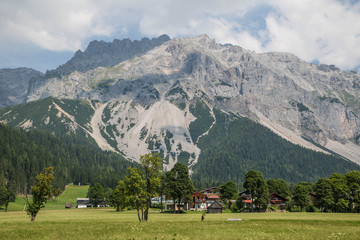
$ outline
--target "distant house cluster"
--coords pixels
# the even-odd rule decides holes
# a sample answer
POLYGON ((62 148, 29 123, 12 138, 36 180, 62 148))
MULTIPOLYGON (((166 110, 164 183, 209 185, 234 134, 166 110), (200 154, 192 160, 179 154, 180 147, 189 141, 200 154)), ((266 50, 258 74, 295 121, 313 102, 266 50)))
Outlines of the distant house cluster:
MULTIPOLYGON (((220 198, 219 190, 221 190, 217 187, 211 187, 213 188, 206 189, 196 192, 191 195, 192 201, 189 203, 180 203, 180 210, 205 211, 209 213, 221 213, 223 208, 223 204, 220 198)), ((281 210, 285 210, 285 205, 288 199, 280 195, 275 193, 270 193, 269 206, 274 206, 281 210)), ((239 195, 244 204, 246 209, 250 209, 253 202, 250 194, 245 191, 238 194, 239 195)), ((164 196, 163 203, 165 207, 165 210, 177 210, 177 203, 174 207, 173 200, 165 200, 164 196)), ((230 205, 236 201, 238 200, 230 200, 230 205)), ((156 203, 160 203, 158 199, 156 203)))
MULTIPOLYGON (((206 211, 209 213, 221 213, 224 206, 220 198, 219 189, 218 187, 214 187, 196 192, 191 195, 192 201, 188 202, 189 203, 181 202, 179 205, 181 210, 202 211, 206 211)), ((162 197, 152 198, 151 202, 153 206, 154 205, 162 203, 164 207, 164 210, 178 210, 178 205, 176 202, 175 207, 173 200, 167 199, 163 195, 162 197)), ((285 209, 285 205, 288 200, 284 197, 280 195, 275 193, 271 193, 270 196, 269 206, 276 206, 278 209, 283 210, 285 209)), ((245 205, 245 208, 250 209, 253 202, 251 196, 248 192, 245 191, 238 194, 245 205)), ((82 208, 95 207, 90 203, 89 198, 77 198, 77 203, 76 208, 82 208)), ((96 207, 107 207, 106 202, 102 202, 96 207)), ((234 202, 238 200, 230 200, 230 205, 234 203, 234 202)))
MULTIPOLYGON (((285 209, 285 205, 288 200, 288 199, 280 195, 275 193, 271 193, 270 196, 269 202, 269 206, 274 206, 281 210, 283 210, 285 209)), ((253 200, 251 199, 251 195, 246 191, 244 191, 239 194, 242 200, 245 205, 245 208, 249 209, 251 208, 251 204, 253 204, 253 200)))

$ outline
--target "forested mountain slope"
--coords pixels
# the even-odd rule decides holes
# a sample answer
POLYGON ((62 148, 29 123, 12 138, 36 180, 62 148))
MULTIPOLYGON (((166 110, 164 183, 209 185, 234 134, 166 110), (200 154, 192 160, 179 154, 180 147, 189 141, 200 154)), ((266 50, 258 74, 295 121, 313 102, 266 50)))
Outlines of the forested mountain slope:
POLYGON ((0 178, 5 178, 18 193, 28 193, 30 186, 35 182, 35 176, 41 172, 45 167, 54 166, 55 172, 55 182, 56 186, 63 188, 66 184, 71 183, 91 184, 99 182, 104 186, 115 187, 118 179, 125 175, 129 166, 135 165, 119 155, 111 152, 103 152, 102 150, 76 143, 79 141, 72 136, 64 136, 62 140, 48 133, 33 130, 27 131, 20 129, 13 129, 0 123, 0 178))
POLYGON ((345 160, 341 157, 314 151, 295 145, 275 134, 269 129, 246 118, 239 117, 232 114, 227 114, 215 109, 216 123, 209 132, 209 134, 201 138, 198 145, 201 151, 198 164, 193 167, 194 174, 191 176, 197 185, 204 186, 208 183, 212 182, 216 185, 230 180, 239 183, 243 182, 243 178, 248 171, 254 169, 262 172, 265 178, 281 178, 289 182, 297 183, 303 181, 315 181, 320 178, 328 176, 335 172, 344 173, 354 170, 360 170, 360 166, 348 160, 345 160))

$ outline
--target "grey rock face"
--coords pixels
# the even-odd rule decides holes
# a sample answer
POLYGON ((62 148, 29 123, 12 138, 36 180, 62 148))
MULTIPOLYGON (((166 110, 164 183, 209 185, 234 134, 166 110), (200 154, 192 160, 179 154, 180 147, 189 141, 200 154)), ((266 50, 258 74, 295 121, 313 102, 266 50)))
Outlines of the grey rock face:
POLYGON ((38 78, 44 74, 40 72, 33 69, 25 68, 18 68, 16 69, 0 69, 0 108, 7 107, 5 106, 15 105, 19 104, 24 103, 27 96, 28 84, 31 79, 38 78))
MULTIPOLYGON (((187 141, 183 134, 189 136, 186 129, 194 118, 189 111, 189 106, 199 100, 208 106, 211 111, 215 108, 238 115, 247 117, 268 127, 278 134, 292 142, 320 151, 322 150, 304 139, 309 139, 338 153, 354 161, 359 161, 360 157, 360 76, 353 72, 345 72, 332 65, 316 65, 305 62, 291 54, 274 52, 259 54, 231 45, 220 45, 205 35, 195 37, 169 40, 143 54, 124 61, 117 59, 120 63, 110 67, 97 67, 96 56, 104 56, 112 47, 130 44, 123 41, 108 44, 101 42, 93 42, 84 53, 79 53, 70 61, 81 63, 84 68, 77 66, 79 70, 92 69, 85 72, 75 71, 66 76, 58 75, 48 76, 41 81, 32 82, 28 97, 29 102, 48 96, 75 99, 96 99, 108 106, 114 106, 113 101, 126 110, 108 110, 120 137, 114 137, 113 141, 117 141, 120 150, 130 155, 134 151, 133 159, 137 158, 135 150, 139 146, 145 151, 148 143, 142 143, 145 139, 133 139, 142 132, 148 137, 154 135, 165 134, 167 130, 176 136, 172 129, 182 129, 180 138, 174 139, 184 146, 187 141), (159 126, 156 111, 173 112, 174 116, 166 115, 166 125, 159 126), (116 124, 116 119, 127 124, 123 126, 116 124), (80 60, 88 54, 88 60, 80 60), (173 118, 183 119, 177 122, 173 118), (152 124, 153 130, 148 128, 152 124), (132 143, 133 150, 129 150, 132 143)), ((197 157, 196 142, 189 141, 187 151, 197 157)), ((102 61, 101 66, 115 64, 102 61)), ((64 72, 71 71, 71 68, 64 67, 64 72)), ((165 137, 160 137, 157 141, 165 141, 165 137)))
POLYGON ((120 40, 116 39, 111 43, 103 41, 92 41, 88 46, 84 52, 79 50, 75 53, 74 57, 64 64, 60 66, 55 70, 47 72, 47 75, 51 76, 54 75, 59 75, 61 76, 69 74, 74 71, 85 72, 96 68, 100 66, 104 67, 108 67, 113 66, 121 62, 143 54, 148 51, 170 40, 170 38, 166 35, 159 36, 161 37, 151 39, 145 38, 141 39, 141 41, 126 39, 120 40))

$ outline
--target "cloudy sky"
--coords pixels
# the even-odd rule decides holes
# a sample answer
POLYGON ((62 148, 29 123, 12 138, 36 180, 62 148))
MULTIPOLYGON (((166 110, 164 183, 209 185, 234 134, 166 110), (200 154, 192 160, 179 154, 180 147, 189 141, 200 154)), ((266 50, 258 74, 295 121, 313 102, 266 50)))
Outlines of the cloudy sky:
POLYGON ((172 38, 207 34, 221 43, 231 43, 256 52, 283 51, 290 52, 309 62, 318 62, 328 64, 334 64, 346 70, 359 69, 360 63, 360 1, 355 0, 222 0, 109 0, 0 0, 0 68, 26 66, 42 71, 53 69, 69 60, 78 49, 84 50, 91 40, 102 40, 109 41, 126 38, 137 39, 144 37, 156 37, 162 34, 167 34, 172 38))

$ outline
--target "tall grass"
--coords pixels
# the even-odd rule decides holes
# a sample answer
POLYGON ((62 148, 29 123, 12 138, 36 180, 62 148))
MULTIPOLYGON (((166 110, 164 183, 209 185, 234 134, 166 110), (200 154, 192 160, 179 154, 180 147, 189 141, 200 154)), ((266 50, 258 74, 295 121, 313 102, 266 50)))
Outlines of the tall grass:
POLYGON ((195 214, 162 214, 155 212, 151 212, 148 222, 138 222, 135 211, 115 212, 112 208, 98 209, 41 210, 35 222, 30 222, 24 211, 14 211, 0 214, 0 239, 359 239, 360 233, 360 214, 334 214, 312 213, 240 213, 206 214, 204 222, 201 222, 201 213, 195 214), (227 218, 241 218, 243 221, 228 221, 227 218))

